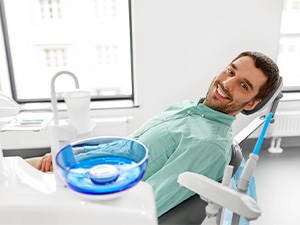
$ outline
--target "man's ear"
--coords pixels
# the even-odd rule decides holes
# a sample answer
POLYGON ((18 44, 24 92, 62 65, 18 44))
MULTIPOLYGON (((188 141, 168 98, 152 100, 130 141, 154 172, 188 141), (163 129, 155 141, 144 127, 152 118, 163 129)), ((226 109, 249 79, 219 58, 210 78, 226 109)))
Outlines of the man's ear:
POLYGON ((261 99, 254 99, 248 103, 244 108, 244 110, 253 110, 256 106, 258 104, 263 100, 261 99))

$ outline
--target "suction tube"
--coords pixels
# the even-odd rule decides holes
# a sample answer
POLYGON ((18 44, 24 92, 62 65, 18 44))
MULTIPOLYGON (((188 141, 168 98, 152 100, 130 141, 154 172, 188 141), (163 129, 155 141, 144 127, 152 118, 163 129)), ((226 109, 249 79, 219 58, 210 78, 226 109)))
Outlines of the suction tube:
MULTIPOLYGON (((271 113, 269 113, 266 119, 261 133, 258 139, 254 148, 253 153, 250 153, 249 158, 241 175, 240 178, 237 189, 238 189, 238 192, 246 194, 247 193, 250 182, 255 170, 257 162, 259 158, 258 154, 260 150, 266 131, 269 124, 273 115, 272 111, 271 113)), ((232 224, 239 224, 240 216, 234 212, 232 220, 232 224)))
POLYGON ((267 117, 262 131, 258 139, 255 147, 252 154, 251 152, 250 154, 246 164, 240 177, 240 180, 238 186, 238 191, 243 193, 247 193, 248 187, 252 176, 253 176, 256 165, 259 158, 258 154, 262 144, 266 131, 271 119, 273 114, 271 112, 267 117))
POLYGON ((238 186, 238 191, 243 193, 247 193, 250 181, 256 167, 256 164, 259 158, 258 154, 263 141, 269 124, 272 117, 273 113, 269 113, 267 117, 263 128, 258 139, 254 148, 253 153, 250 153, 249 158, 242 173, 240 177, 240 180, 238 186))
POLYGON ((265 123, 263 127, 262 131, 260 135, 253 151, 253 154, 258 155, 259 152, 264 138, 266 131, 273 115, 272 111, 271 113, 269 113, 265 121, 265 123))

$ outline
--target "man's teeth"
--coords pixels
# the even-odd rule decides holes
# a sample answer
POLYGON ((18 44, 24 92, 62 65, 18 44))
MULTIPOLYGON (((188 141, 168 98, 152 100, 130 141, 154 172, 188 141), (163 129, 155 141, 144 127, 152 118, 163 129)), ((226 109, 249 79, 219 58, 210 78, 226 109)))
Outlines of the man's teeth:
POLYGON ((228 98, 221 90, 220 86, 218 86, 217 91, 222 97, 227 98, 228 98))

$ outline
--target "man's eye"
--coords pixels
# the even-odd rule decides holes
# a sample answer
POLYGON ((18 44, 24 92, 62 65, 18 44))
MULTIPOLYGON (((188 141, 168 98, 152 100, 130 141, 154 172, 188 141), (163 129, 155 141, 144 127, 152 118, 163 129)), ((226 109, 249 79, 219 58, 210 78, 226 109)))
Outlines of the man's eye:
POLYGON ((227 69, 227 72, 232 75, 234 75, 234 73, 231 69, 227 69))
POLYGON ((246 90, 248 89, 247 85, 245 83, 241 83, 242 88, 246 90))

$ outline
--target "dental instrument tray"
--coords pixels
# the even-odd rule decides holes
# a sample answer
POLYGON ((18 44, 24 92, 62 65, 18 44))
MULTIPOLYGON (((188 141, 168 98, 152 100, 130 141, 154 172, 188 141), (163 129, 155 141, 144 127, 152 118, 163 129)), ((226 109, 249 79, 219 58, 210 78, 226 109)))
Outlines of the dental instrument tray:
POLYGON ((92 196, 100 196, 117 194, 132 187, 141 180, 145 172, 148 160, 148 150, 145 145, 133 139, 118 137, 101 137, 95 138, 87 139, 71 144, 60 150, 56 157, 57 168, 64 181, 66 182, 71 189, 81 194, 92 196))

